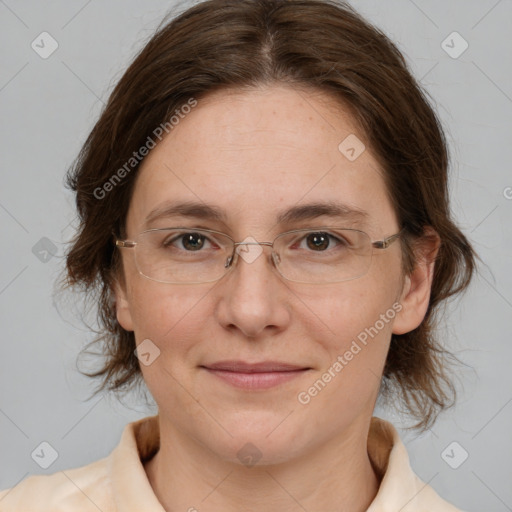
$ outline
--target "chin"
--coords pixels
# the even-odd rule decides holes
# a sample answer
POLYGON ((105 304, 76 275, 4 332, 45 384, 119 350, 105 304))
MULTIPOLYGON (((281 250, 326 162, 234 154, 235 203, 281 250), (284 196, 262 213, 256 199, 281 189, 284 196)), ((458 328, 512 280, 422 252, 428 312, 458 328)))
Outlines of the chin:
MULTIPOLYGON (((223 424, 232 437, 227 435, 210 447, 221 458, 229 462, 249 466, 273 465, 287 462, 295 457, 299 456, 308 443, 305 434, 304 425, 295 425, 292 419, 282 414, 262 415, 252 414, 250 421, 245 422, 240 418, 235 422, 223 424)), ((208 445, 212 443, 212 437, 207 438, 208 445)))

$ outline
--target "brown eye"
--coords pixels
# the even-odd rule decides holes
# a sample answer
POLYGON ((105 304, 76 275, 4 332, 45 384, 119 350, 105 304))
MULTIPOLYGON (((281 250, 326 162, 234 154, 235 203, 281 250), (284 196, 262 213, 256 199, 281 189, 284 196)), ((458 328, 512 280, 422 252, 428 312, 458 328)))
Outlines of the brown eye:
POLYGON ((177 241, 181 242, 181 247, 177 246, 178 249, 184 249, 191 252, 198 251, 202 249, 208 237, 196 232, 191 232, 189 233, 181 234, 177 236, 170 238, 163 242, 163 247, 168 247, 175 244, 177 241))
POLYGON ((189 233, 191 234, 186 234, 182 236, 182 242, 184 247, 188 249, 195 250, 201 249, 204 245, 205 237, 197 233, 189 233))
POLYGON ((329 246, 329 236, 325 233, 313 233, 306 237, 308 247, 314 250, 323 249, 327 249, 329 246))

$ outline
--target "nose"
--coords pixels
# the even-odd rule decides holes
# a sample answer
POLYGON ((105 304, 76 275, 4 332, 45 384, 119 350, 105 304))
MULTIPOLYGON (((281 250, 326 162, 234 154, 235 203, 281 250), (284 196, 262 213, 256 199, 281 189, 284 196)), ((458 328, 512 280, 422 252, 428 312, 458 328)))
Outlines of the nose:
POLYGON ((290 323, 289 292, 275 266, 279 261, 278 256, 274 253, 270 256, 266 247, 273 245, 268 242, 245 242, 236 244, 234 257, 227 259, 226 266, 233 266, 220 284, 220 296, 216 306, 216 317, 219 323, 227 330, 238 330, 246 337, 253 338, 282 331, 290 323))

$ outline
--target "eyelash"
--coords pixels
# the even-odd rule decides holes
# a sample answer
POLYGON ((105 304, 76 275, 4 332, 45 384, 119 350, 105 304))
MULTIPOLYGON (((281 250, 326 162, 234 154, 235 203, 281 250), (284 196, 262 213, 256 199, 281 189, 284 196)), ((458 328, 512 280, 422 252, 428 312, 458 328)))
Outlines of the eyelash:
MULTIPOLYGON (((347 241, 343 239, 338 237, 331 233, 327 231, 316 231, 313 229, 306 234, 301 237, 298 241, 299 243, 304 241, 307 237, 315 234, 319 234, 326 235, 331 240, 335 241, 336 243, 335 247, 341 245, 347 246, 349 245, 347 241)), ((180 233, 179 235, 175 236, 170 239, 167 239, 162 242, 162 246, 166 248, 178 240, 183 240, 183 236, 184 237, 191 234, 199 234, 192 230, 190 232, 180 233)), ((212 242, 208 236, 202 235, 204 239, 208 241, 211 245, 212 242)), ((193 251, 185 251, 186 252, 195 252, 193 251)), ((297 241, 293 242, 297 244, 297 241)), ((321 252, 326 252, 324 251, 318 251, 321 252)))

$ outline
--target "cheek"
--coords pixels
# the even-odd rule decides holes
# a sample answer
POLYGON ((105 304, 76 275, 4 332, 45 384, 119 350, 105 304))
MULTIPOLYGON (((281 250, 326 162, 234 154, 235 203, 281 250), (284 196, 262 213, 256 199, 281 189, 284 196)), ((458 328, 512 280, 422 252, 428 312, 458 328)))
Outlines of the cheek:
POLYGON ((190 337, 192 332, 200 326, 200 319, 209 318, 204 309, 207 301, 202 300, 208 289, 196 287, 181 287, 154 282, 144 279, 144 282, 138 282, 132 287, 131 302, 132 317, 134 324, 135 337, 138 342, 146 338, 150 339, 163 350, 168 345, 169 340, 173 340, 173 346, 178 347, 183 344, 185 339, 190 337))
POLYGON ((190 369, 197 363, 194 352, 197 348, 199 339, 203 337, 206 330, 204 323, 209 317, 204 308, 207 301, 201 300, 208 291, 202 288, 172 286, 145 280, 147 282, 137 283, 132 290, 132 313, 136 343, 140 348, 140 367, 145 383, 158 403, 164 403, 174 407, 179 407, 190 398, 179 383, 188 382, 190 369), (146 361, 143 357, 146 352, 150 354, 146 361))
POLYGON ((392 304, 389 300, 387 294, 378 294, 374 291, 370 299, 366 293, 353 291, 349 294, 323 303, 322 318, 334 333, 320 338, 324 354, 322 367, 299 392, 297 399, 308 418, 321 418, 323 425, 331 425, 335 430, 342 425, 348 426, 356 415, 373 410, 380 387, 382 373, 389 347, 394 309, 389 310, 392 304), (386 320, 380 319, 382 314, 386 320))
POLYGON ((378 330, 390 331, 393 314, 392 306, 395 296, 389 293, 389 288, 383 282, 381 286, 369 281, 362 280, 342 283, 338 286, 328 290, 321 294, 313 291, 309 294, 303 293, 301 298, 307 307, 309 321, 304 316, 301 320, 302 325, 312 331, 316 329, 320 339, 326 340, 328 346, 333 346, 338 349, 342 349, 348 341, 355 338, 367 328, 373 326, 380 316, 391 309, 384 326, 379 321, 378 330))
MULTIPOLYGON (((324 378, 329 381, 329 376, 336 375, 332 380, 339 383, 332 386, 332 393, 348 393, 348 400, 356 403, 365 395, 369 395, 378 386, 388 350, 392 331, 393 321, 400 306, 394 301, 395 295, 388 290, 393 290, 391 279, 384 279, 380 282, 369 278, 345 283, 321 297, 311 297, 304 299, 314 314, 311 318, 316 318, 315 325, 321 327, 323 334, 318 336, 325 356, 322 371, 331 373, 324 378)), ((307 329, 314 329, 311 324, 307 329)))
POLYGON ((352 414, 357 414, 364 409, 372 408, 380 387, 382 373, 389 347, 393 318, 396 313, 387 295, 376 294, 374 289, 371 300, 365 293, 353 293, 349 297, 331 301, 330 309, 324 309, 324 319, 334 333, 322 338, 323 350, 326 355, 322 367, 310 384, 311 388, 302 390, 307 396, 302 395, 305 400, 310 399, 315 402, 315 413, 332 418, 333 423, 345 420, 352 414))

